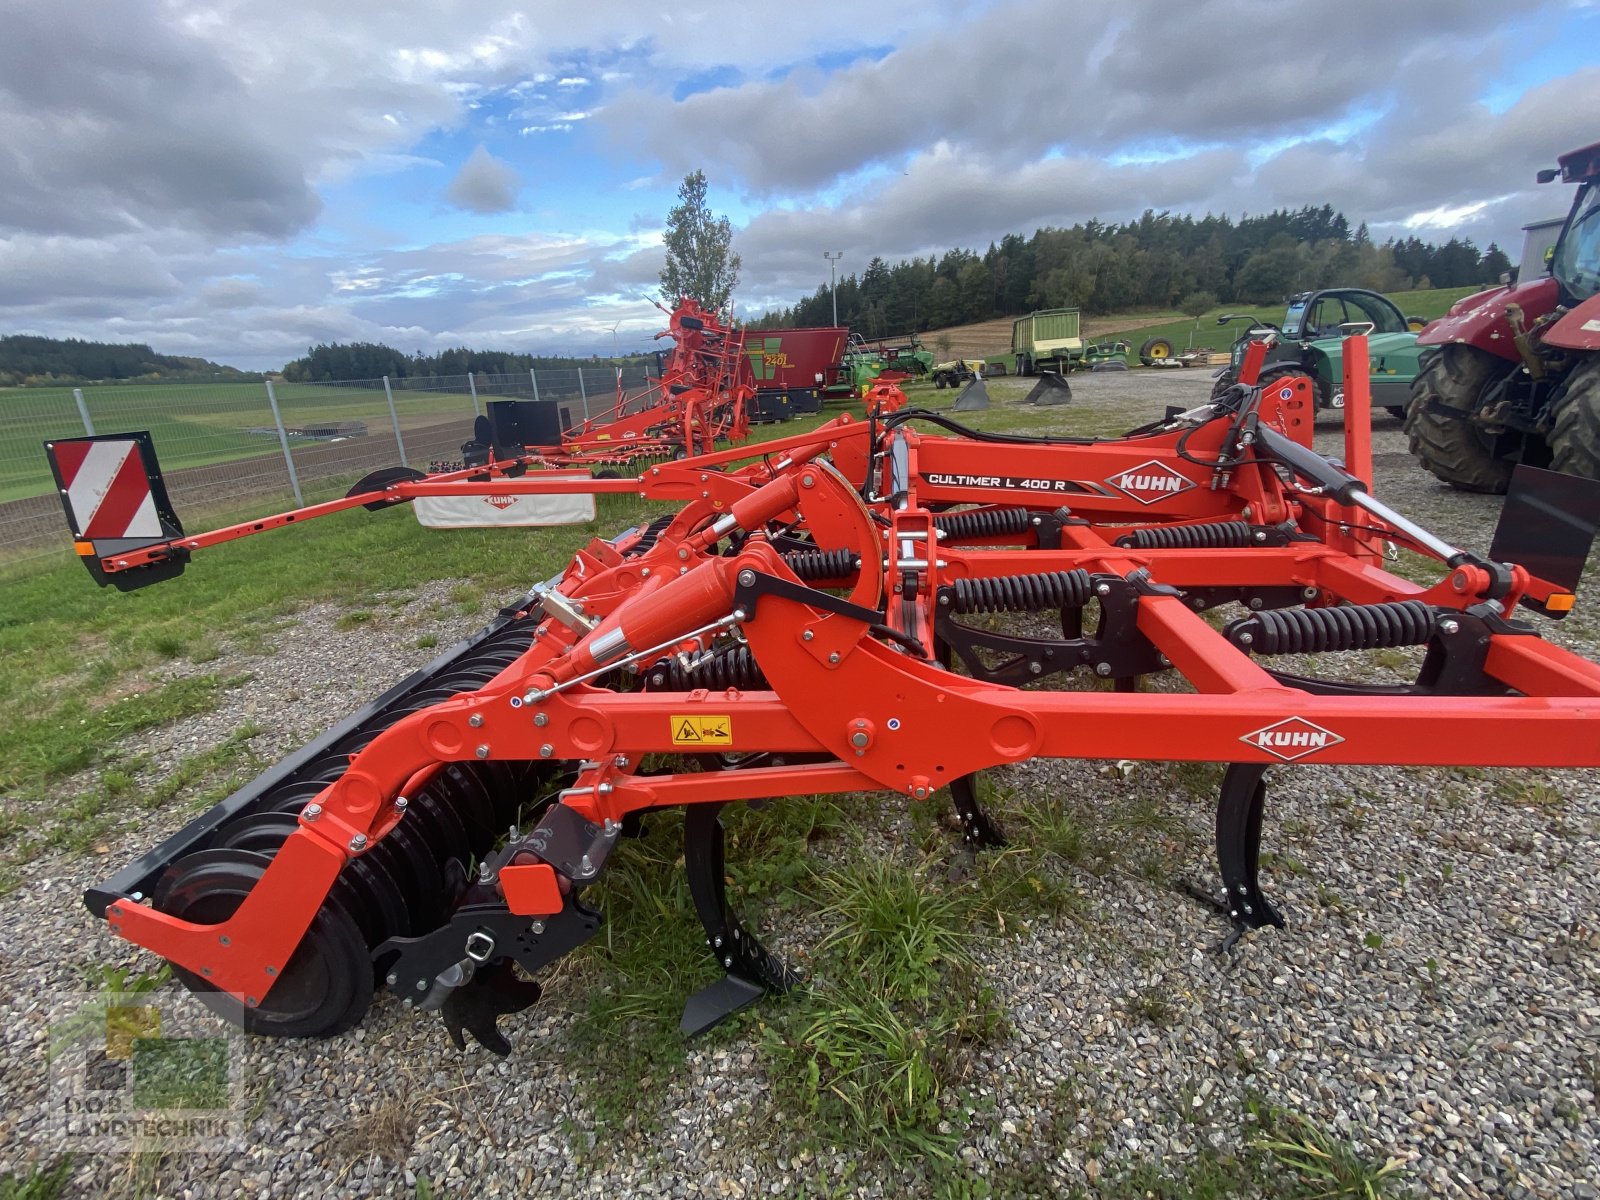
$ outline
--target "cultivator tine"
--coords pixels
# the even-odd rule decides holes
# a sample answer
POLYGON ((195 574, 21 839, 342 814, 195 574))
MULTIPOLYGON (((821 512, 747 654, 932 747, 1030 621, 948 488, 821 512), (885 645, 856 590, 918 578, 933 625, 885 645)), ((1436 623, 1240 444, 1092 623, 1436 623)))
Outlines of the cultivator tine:
POLYGON ((695 908, 705 930, 710 950, 725 973, 723 978, 692 995, 686 1003, 679 1028, 688 1037, 704 1033, 770 991, 784 992, 801 982, 801 976, 768 951, 739 921, 727 901, 724 854, 724 832, 719 815, 722 804, 695 804, 686 809, 684 832, 685 871, 695 908))
POLYGON ((965 846, 972 849, 1002 846, 1006 844, 1003 834, 981 805, 977 793, 977 775, 963 775, 951 781, 950 786, 951 797, 962 826, 963 840, 965 846))
POLYGON ((1246 931, 1271 925, 1283 929, 1285 922, 1274 906, 1266 899, 1259 887, 1259 855, 1264 809, 1266 763, 1233 763, 1225 773, 1219 794, 1216 824, 1216 845, 1219 867, 1224 882, 1226 913, 1236 928, 1223 943, 1223 949, 1231 948, 1246 931))

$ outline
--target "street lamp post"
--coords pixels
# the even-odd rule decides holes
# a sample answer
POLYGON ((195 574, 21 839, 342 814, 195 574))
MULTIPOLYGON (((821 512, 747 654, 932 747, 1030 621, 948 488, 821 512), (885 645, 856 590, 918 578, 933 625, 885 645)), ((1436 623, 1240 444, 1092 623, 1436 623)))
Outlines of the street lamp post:
POLYGON ((837 326, 838 322, 836 284, 835 265, 838 260, 842 259, 842 251, 838 252, 823 252, 825 258, 830 262, 830 293, 832 301, 833 324, 837 326))

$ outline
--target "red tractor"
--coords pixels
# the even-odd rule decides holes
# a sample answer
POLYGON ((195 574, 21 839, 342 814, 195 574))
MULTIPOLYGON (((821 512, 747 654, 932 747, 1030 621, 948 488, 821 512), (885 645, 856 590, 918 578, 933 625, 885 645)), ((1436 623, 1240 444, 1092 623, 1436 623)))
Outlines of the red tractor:
POLYGON ((1418 337, 1419 347, 1431 347, 1414 382, 1405 424, 1411 452, 1430 472, 1453 487, 1469 492, 1505 493, 1518 462, 1600 480, 1600 142, 1560 156, 1558 168, 1540 171, 1539 183, 1560 179, 1580 186, 1546 271, 1535 274, 1536 264, 1523 263, 1521 281, 1463 298, 1418 337))

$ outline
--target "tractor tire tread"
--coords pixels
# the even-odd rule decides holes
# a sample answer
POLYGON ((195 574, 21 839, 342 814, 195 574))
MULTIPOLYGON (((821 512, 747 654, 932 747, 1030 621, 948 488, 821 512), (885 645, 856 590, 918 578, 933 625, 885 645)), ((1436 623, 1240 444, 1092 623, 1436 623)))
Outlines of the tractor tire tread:
POLYGON ((1483 351, 1467 346, 1446 345, 1425 360, 1414 381, 1404 424, 1410 453, 1427 470, 1444 483, 1460 491, 1483 494, 1505 494, 1514 464, 1493 454, 1466 417, 1473 410, 1488 384, 1509 365, 1483 351), (1460 419, 1441 415, 1431 409, 1434 400, 1463 414, 1460 419))
POLYGON ((1592 356, 1572 370, 1563 386, 1551 401, 1552 427, 1549 440, 1552 452, 1552 470, 1600 481, 1600 356, 1592 356))

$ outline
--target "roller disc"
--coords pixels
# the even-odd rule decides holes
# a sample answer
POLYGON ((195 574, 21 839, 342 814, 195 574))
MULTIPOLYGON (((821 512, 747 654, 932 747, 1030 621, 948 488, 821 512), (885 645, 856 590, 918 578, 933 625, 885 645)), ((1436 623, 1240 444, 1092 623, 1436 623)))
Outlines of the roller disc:
MULTIPOLYGON (((324 1037, 346 1032, 360 1021, 373 996, 373 972, 368 948, 357 926, 336 898, 328 897, 318 911, 301 942, 258 1007, 248 1008, 230 995, 216 991, 206 980, 183 968, 174 966, 175 975, 207 1007, 255 1034, 284 1037, 324 1037)), ((199 924, 216 924, 228 919, 264 874, 270 859, 240 850, 208 850, 184 857, 166 874, 154 893, 156 909, 199 924)))
MULTIPOLYGON (((386 857, 377 855, 375 845, 372 850, 347 863, 336 880, 333 892, 361 928, 370 945, 376 945, 393 936, 407 936, 410 931, 410 921, 401 890, 389 868, 386 857)), ((267 812, 243 818, 225 827, 212 848, 241 850, 272 858, 299 825, 298 816, 287 812, 267 812)))

